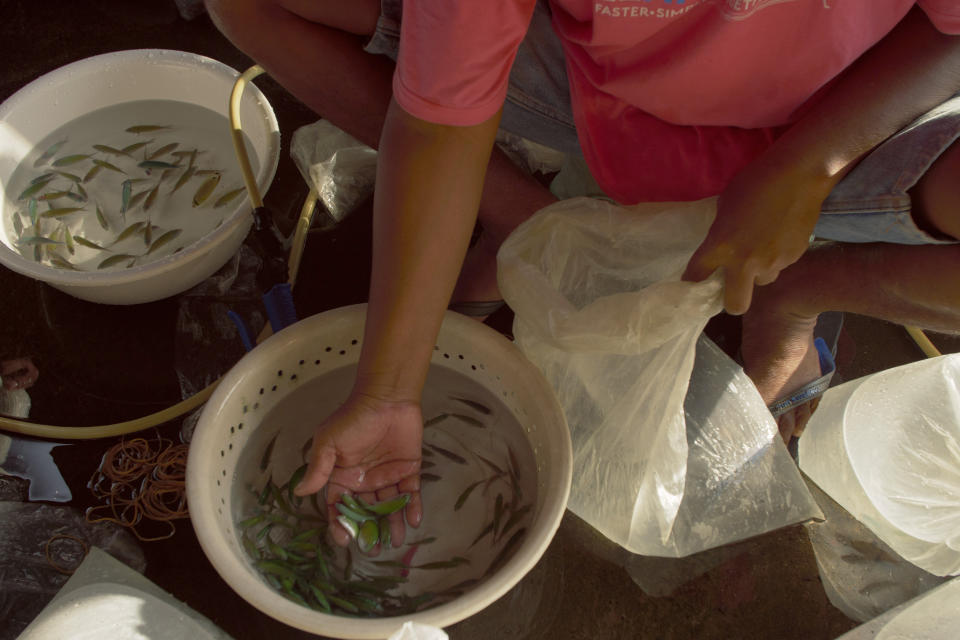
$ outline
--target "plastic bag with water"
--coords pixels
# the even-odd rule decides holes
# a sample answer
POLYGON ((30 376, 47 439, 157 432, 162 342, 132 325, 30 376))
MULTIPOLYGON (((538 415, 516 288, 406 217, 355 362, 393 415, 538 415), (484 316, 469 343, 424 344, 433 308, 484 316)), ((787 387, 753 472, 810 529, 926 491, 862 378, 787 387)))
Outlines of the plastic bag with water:
POLYGON ((518 345, 554 387, 569 423, 574 449, 574 481, 568 506, 572 511, 611 540, 637 554, 673 557, 685 556, 821 515, 777 433, 776 426, 754 386, 735 363, 707 340, 697 341, 708 319, 722 309, 722 283, 718 274, 698 284, 679 280, 690 257, 705 236, 715 213, 716 199, 687 203, 655 203, 624 208, 602 200, 577 198, 546 207, 518 228, 504 244, 498 256, 501 291, 516 315, 514 333, 518 345))

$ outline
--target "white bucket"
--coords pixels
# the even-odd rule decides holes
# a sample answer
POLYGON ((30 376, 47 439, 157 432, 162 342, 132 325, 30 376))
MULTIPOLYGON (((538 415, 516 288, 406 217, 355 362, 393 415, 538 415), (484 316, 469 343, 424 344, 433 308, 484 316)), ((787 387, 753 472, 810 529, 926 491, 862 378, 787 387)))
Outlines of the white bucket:
POLYGON ((905 559, 928 572, 942 576, 960 574, 960 363, 960 353, 916 362, 854 380, 828 390, 799 442, 800 468, 830 496, 905 559))

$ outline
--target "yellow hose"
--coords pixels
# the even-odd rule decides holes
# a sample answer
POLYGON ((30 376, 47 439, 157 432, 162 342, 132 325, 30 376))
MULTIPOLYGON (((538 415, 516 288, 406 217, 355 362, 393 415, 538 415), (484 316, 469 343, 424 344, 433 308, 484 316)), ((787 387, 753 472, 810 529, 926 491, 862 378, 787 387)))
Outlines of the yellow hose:
POLYGON ((907 332, 925 355, 926 357, 930 358, 940 356, 942 354, 929 339, 921 329, 911 326, 904 326, 907 332))
MULTIPOLYGON (((196 394, 166 409, 132 420, 106 425, 82 427, 78 426, 61 426, 37 424, 0 416, 0 430, 34 437, 59 440, 85 440, 120 436, 154 427, 170 421, 195 409, 207 401, 220 381, 218 379, 196 394)), ((251 80, 264 72, 257 64, 240 74, 234 84, 229 103, 229 115, 235 151, 247 190, 254 208, 262 207, 263 203, 243 140, 240 118, 240 102, 244 89, 251 80)), ((312 188, 302 208, 289 261, 289 284, 293 288, 317 198, 317 192, 312 188)), ((272 334, 268 324, 257 338, 258 344, 272 334)))

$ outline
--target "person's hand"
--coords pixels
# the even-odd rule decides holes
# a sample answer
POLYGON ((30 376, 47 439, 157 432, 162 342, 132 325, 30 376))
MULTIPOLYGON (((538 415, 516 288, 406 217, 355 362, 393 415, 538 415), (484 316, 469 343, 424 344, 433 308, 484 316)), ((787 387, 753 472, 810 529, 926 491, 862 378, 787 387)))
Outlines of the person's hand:
POLYGON ((738 315, 746 312, 750 305, 754 286, 768 284, 776 280, 781 270, 797 261, 807 248, 823 202, 830 190, 824 181, 805 179, 790 172, 776 169, 761 160, 742 170, 729 184, 719 198, 717 215, 704 241, 691 258, 683 275, 683 280, 698 281, 705 279, 718 268, 724 269, 725 287, 724 307, 728 313, 738 315))
POLYGON ((36 381, 39 375, 39 371, 30 358, 17 358, 0 362, 0 376, 3 380, 3 388, 7 390, 26 389, 32 386, 36 381))
MULTIPOLYGON (((420 496, 420 469, 423 422, 419 405, 411 402, 391 402, 355 393, 316 429, 307 472, 295 491, 297 495, 309 495, 327 486, 326 499, 331 523, 336 522, 337 511, 334 506, 346 491, 370 503, 386 500, 407 492, 411 496, 406 508, 389 516, 392 546, 403 545, 405 537, 404 514, 408 525, 418 527, 422 518, 422 504, 420 496)), ((342 546, 349 544, 349 535, 338 523, 329 528, 334 542, 342 546)))

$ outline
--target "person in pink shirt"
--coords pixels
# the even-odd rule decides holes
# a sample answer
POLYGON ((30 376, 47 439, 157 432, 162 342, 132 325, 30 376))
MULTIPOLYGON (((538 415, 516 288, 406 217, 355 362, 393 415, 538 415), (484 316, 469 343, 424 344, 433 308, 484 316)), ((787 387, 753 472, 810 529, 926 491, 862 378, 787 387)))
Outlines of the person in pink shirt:
MULTIPOLYGON (((497 302, 495 250, 519 223, 554 200, 550 192, 507 160, 493 145, 499 127, 584 159, 603 192, 622 204, 719 196, 717 218, 683 276, 695 282, 723 269, 726 311, 743 315, 742 363, 766 402, 777 410, 783 437, 798 436, 824 387, 808 386, 824 374, 812 331, 821 312, 846 311, 939 331, 960 330, 960 114, 960 0, 845 0, 509 0, 444 2, 380 0, 206 0, 218 28, 290 91, 319 114, 380 151, 374 209, 374 257, 366 332, 355 386, 347 401, 318 427, 309 470, 297 491, 302 496, 328 486, 327 502, 333 504, 344 490, 380 500, 411 491, 406 523, 419 525, 419 471, 422 428, 419 400, 442 315, 451 300, 484 314, 497 302), (477 217, 484 231, 472 248, 468 244, 477 217)), ((405 539, 402 517, 393 521, 394 545, 405 539)))

